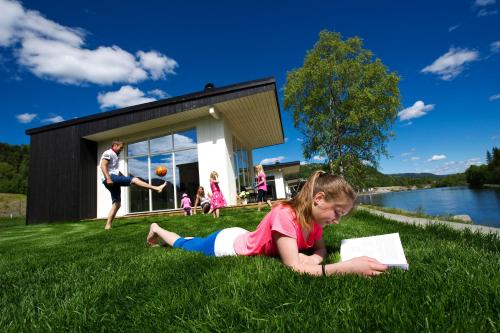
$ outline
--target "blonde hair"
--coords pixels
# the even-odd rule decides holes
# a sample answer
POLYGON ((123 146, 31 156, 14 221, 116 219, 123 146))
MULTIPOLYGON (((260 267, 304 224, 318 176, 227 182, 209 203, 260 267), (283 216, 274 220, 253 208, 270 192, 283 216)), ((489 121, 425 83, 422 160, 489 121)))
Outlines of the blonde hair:
POLYGON ((325 201, 337 200, 343 198, 348 198, 354 203, 356 197, 356 193, 348 182, 342 177, 326 173, 323 171, 315 171, 309 178, 300 191, 295 197, 283 203, 293 209, 296 215, 297 220, 299 224, 303 229, 308 230, 312 229, 312 224, 313 218, 312 213, 313 197, 319 192, 325 192, 325 201))
POLYGON ((260 163, 259 165, 256 165, 255 168, 257 172, 257 174, 264 173, 263 167, 260 163))
POLYGON ((203 186, 199 186, 198 190, 197 191, 197 196, 205 197, 203 196, 205 196, 205 192, 203 186))
POLYGON ((218 173, 216 171, 212 171, 210 174, 210 179, 211 179, 215 180, 218 176, 218 173))

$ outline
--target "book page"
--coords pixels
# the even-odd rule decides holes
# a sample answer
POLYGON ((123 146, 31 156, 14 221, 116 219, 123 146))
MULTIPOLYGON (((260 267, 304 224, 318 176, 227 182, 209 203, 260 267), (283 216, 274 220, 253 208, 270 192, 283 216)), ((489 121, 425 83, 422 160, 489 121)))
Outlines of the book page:
POLYGON ((408 269, 408 265, 400 239, 399 233, 389 234, 351 239, 342 240, 340 253, 342 261, 346 261, 356 257, 365 256, 371 257, 377 259, 378 261, 391 267, 399 267, 404 269, 408 269))

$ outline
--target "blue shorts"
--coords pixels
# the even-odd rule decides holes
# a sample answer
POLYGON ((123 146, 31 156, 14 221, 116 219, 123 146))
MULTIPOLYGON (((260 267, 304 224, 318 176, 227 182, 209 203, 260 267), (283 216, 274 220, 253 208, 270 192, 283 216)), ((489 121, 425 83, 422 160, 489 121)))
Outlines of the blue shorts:
POLYGON ((204 238, 200 237, 188 238, 188 239, 181 237, 177 239, 174 243, 172 247, 175 248, 180 248, 184 249, 188 251, 200 252, 208 256, 215 256, 214 246, 217 235, 222 231, 220 230, 215 232, 204 238))
POLYGON ((112 185, 108 185, 104 179, 103 183, 106 188, 110 191, 112 200, 112 203, 119 202, 121 202, 121 186, 130 186, 133 177, 122 176, 118 175, 111 174, 110 176, 113 183, 112 185))

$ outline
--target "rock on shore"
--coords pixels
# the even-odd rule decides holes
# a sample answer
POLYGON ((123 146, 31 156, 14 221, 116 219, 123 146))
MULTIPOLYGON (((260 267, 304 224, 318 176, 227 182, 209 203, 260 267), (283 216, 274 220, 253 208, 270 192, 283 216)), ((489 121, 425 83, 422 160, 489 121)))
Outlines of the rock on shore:
POLYGON ((460 214, 462 215, 454 215, 453 218, 464 222, 467 223, 473 223, 473 222, 470 216, 465 214, 460 214))

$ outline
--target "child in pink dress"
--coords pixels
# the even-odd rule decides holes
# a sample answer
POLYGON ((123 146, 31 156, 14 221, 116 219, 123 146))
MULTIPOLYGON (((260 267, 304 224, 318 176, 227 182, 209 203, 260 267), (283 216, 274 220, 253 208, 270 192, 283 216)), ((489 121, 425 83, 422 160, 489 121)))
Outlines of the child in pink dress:
POLYGON ((346 215, 353 209, 356 195, 351 186, 341 177, 316 171, 304 185, 299 194, 290 200, 275 205, 259 224, 255 231, 250 232, 239 227, 222 229, 206 237, 184 238, 173 232, 164 229, 155 223, 151 224, 147 240, 148 245, 155 245, 160 239, 174 248, 181 248, 188 251, 201 252, 208 256, 225 256, 232 255, 253 256, 258 255, 279 257, 284 264, 295 272, 309 274, 315 276, 352 273, 365 276, 379 275, 389 267, 370 257, 358 257, 346 261, 329 264, 322 263, 328 254, 323 237, 323 229, 329 225, 338 224, 341 217, 346 215), (306 254, 301 251, 313 249, 313 254, 306 254))
POLYGON ((187 194, 185 192, 182 196, 181 202, 181 206, 184 210, 184 215, 187 216, 191 215, 191 201, 187 194))
POLYGON ((263 166, 259 164, 255 167, 257 175, 257 182, 256 187, 258 191, 257 199, 258 205, 258 210, 260 213, 261 209, 262 203, 265 199, 268 206, 272 208, 272 204, 270 200, 265 198, 268 190, 266 180, 266 176, 264 172, 263 166))
POLYGON ((210 175, 210 184, 212 193, 211 197, 211 201, 210 203, 211 207, 209 213, 212 213, 214 218, 219 218, 220 214, 219 209, 226 206, 226 202, 224 197, 219 187, 218 175, 216 171, 212 171, 210 175))

